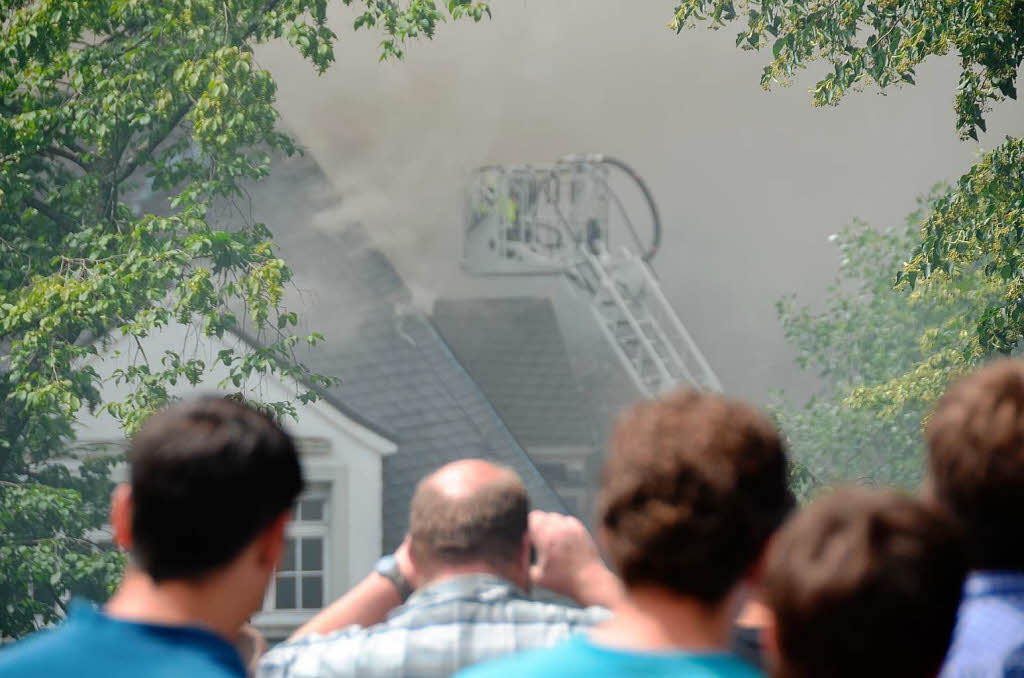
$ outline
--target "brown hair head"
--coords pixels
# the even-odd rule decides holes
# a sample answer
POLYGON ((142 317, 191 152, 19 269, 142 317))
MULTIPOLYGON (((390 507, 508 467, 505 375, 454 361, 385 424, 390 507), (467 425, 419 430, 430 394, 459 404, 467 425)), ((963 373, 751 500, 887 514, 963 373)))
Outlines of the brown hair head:
POLYGON ((500 570, 518 562, 522 552, 523 540, 528 528, 529 500, 521 479, 512 470, 477 460, 468 460, 450 465, 420 482, 412 499, 410 517, 410 549, 418 567, 431 567, 484 562, 500 570), (454 491, 439 480, 439 476, 452 471, 477 476, 469 480, 459 479, 460 486, 454 491))
POLYGON ((763 585, 765 600, 773 612, 778 652, 777 678, 857 677, 930 678, 936 674, 944 658, 955 621, 966 564, 963 545, 952 520, 917 499, 896 492, 862 489, 842 489, 818 499, 792 519, 776 536, 769 551, 763 585))
POLYGON ((962 522, 969 544, 972 568, 1024 570, 1024 528, 1020 519, 1024 486, 1024 362, 1002 359, 958 381, 941 399, 926 429, 928 452, 928 486, 934 497, 962 522))
POLYGON ((298 454, 291 437, 266 415, 246 405, 216 397, 207 397, 176 403, 150 417, 133 438, 129 452, 132 513, 132 555, 137 564, 156 581, 200 578, 229 563, 261 532, 291 508, 304 485, 298 454))
POLYGON ((757 559, 771 533, 779 526, 794 502, 786 483, 787 463, 783 444, 770 419, 749 405, 712 394, 688 390, 636 404, 622 416, 613 435, 599 505, 606 550, 627 587, 645 583, 660 586, 711 604, 719 602, 757 559))

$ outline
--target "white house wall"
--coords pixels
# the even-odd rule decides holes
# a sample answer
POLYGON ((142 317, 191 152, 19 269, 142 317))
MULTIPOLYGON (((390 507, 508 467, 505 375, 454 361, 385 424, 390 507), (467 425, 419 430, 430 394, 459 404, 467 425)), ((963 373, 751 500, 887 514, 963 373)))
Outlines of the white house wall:
MULTIPOLYGON (((329 451, 316 446, 300 446, 305 474, 309 483, 329 482, 331 486, 331 545, 327 555, 330 569, 326 593, 329 600, 347 590, 369 571, 379 554, 381 540, 382 457, 396 451, 393 443, 347 417, 325 401, 304 405, 295 400, 296 390, 273 378, 265 378, 240 389, 229 382, 223 392, 244 392, 268 401, 289 400, 295 403, 299 420, 285 422, 285 427, 299 440, 318 438, 329 442, 329 451)), ((222 340, 199 337, 195 329, 175 324, 141 340, 141 348, 132 340, 115 340, 102 352, 103 360, 95 359, 91 362, 103 379, 101 394, 103 402, 123 401, 132 387, 109 378, 117 368, 125 368, 141 360, 144 352, 153 370, 161 369, 160 361, 167 350, 177 352, 183 359, 200 358, 209 368, 200 385, 194 387, 183 380, 169 389, 172 396, 185 397, 218 392, 218 382, 228 377, 228 368, 215 360, 219 350, 232 347, 244 350, 245 342, 229 334, 222 340)), ((79 443, 119 441, 124 438, 117 421, 107 413, 96 415, 83 409, 77 425, 79 443)))

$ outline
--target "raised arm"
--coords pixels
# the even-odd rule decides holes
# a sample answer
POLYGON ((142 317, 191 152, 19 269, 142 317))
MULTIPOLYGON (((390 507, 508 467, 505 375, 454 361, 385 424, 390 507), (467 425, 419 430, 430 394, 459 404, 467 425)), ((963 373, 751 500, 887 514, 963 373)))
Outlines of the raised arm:
MULTIPOLYGON (((404 602, 402 593, 394 582, 387 577, 375 571, 369 574, 358 584, 341 597, 325 608, 292 634, 290 641, 312 633, 325 634, 354 625, 369 626, 383 622, 390 611, 404 602)), ((394 555, 400 577, 408 584, 415 580, 414 568, 408 554, 408 536, 394 555)))
POLYGON ((532 584, 571 598, 584 607, 598 606, 614 609, 623 598, 623 591, 620 581, 607 567, 601 558, 596 545, 584 525, 574 517, 556 513, 531 511, 529 526, 530 538, 536 552, 536 563, 529 569, 532 584))

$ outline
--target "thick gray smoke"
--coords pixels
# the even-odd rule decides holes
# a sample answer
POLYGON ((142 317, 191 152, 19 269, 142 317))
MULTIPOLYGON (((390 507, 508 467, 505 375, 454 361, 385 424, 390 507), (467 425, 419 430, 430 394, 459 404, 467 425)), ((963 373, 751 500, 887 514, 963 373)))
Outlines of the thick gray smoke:
MULTIPOLYGON (((410 44, 406 62, 378 64, 375 33, 351 34, 352 12, 336 3, 332 20, 339 35, 338 64, 320 78, 289 49, 274 45, 257 52, 260 63, 274 72, 280 85, 279 104, 288 125, 323 168, 342 200, 312 223, 292 227, 333 230, 359 220, 390 255, 426 307, 435 296, 478 296, 489 292, 530 293, 542 283, 483 282, 465 277, 458 268, 462 179, 465 171, 485 163, 546 162, 572 152, 603 152, 627 159, 648 180, 659 202, 666 229, 663 250, 654 262, 669 298, 731 392, 763 400, 772 387, 803 393, 813 381, 797 374, 774 314, 774 300, 792 291, 813 302, 836 273, 836 257, 826 238, 857 216, 879 227, 898 223, 933 183, 954 178, 967 168, 979 147, 956 141, 950 102, 957 83, 952 59, 930 63, 919 73, 918 86, 880 96, 871 92, 853 95, 837 109, 812 109, 806 89, 815 74, 768 94, 757 86, 765 56, 742 53, 734 47, 734 31, 689 31, 677 37, 666 28, 674 2, 609 0, 496 1, 491 22, 442 26, 435 41, 410 44)), ((1006 132, 1024 133, 1021 105, 1009 104, 995 112, 984 144, 991 148, 1006 132)))

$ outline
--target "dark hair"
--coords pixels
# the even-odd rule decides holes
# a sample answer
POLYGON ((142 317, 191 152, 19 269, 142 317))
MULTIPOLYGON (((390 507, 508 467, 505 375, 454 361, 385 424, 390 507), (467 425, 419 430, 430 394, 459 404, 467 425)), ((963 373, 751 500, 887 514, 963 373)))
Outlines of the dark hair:
POLYGON ((304 486, 299 461, 292 439, 271 419, 247 406, 219 398, 208 397, 175 405, 152 416, 133 438, 129 455, 131 465, 133 556, 139 566, 156 581, 198 578, 231 561, 255 536, 291 507, 304 486))
POLYGON ((708 603, 718 603, 757 559, 771 535, 795 503, 787 484, 787 462, 783 444, 770 419, 749 405, 708 393, 685 389, 658 400, 640 402, 621 416, 613 436, 599 501, 607 551, 627 587, 650 583, 708 603))
POLYGON ((451 497, 436 489, 429 478, 419 484, 412 500, 410 515, 410 547, 417 562, 456 565, 482 561, 501 569, 517 561, 521 553, 524 536, 528 530, 529 499, 521 480, 509 469, 501 478, 486 484, 465 497, 451 497))
POLYGON ((967 566, 962 542, 952 520, 917 499, 896 492, 862 489, 839 490, 819 499, 803 510, 778 533, 768 553, 763 595, 775 618, 779 659, 775 674, 779 678, 857 677, 930 678, 937 674, 950 641, 967 566))
POLYGON ((928 451, 928 484, 935 498, 964 524, 973 568, 1024 570, 1024 529, 1020 520, 1021 500, 1024 495, 1024 361, 1002 360, 969 375, 953 385, 941 399, 926 428, 928 451))

